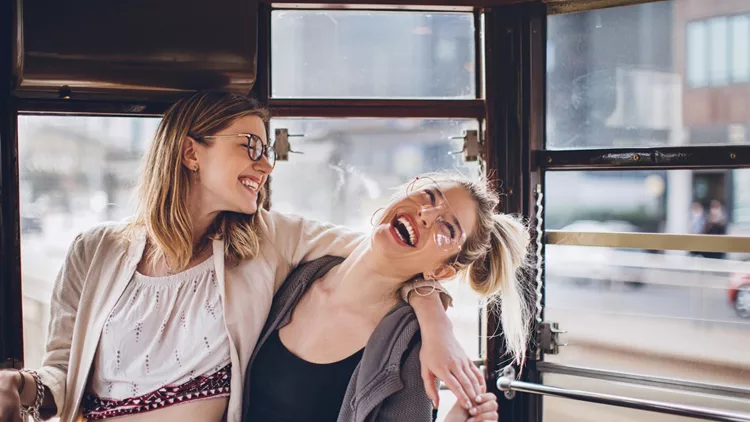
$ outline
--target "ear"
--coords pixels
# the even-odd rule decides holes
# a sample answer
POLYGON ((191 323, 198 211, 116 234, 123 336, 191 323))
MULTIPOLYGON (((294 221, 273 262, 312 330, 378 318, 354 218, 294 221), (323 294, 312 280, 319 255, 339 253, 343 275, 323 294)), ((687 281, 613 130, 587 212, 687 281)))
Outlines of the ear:
POLYGON ((197 153, 197 143, 192 137, 186 136, 183 140, 181 148, 181 152, 182 161, 183 165, 189 170, 193 171, 199 168, 198 158, 197 153))
POLYGON ((424 279, 432 279, 438 281, 451 278, 456 275, 457 271, 452 265, 443 264, 434 271, 430 274, 432 275, 424 274, 424 279))

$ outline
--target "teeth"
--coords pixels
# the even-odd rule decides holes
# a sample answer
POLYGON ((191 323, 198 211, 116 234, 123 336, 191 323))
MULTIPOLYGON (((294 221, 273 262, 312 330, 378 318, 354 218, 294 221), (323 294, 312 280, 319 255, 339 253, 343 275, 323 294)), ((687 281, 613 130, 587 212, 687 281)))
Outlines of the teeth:
POLYGON ((400 239, 406 243, 406 241, 401 234, 400 231, 396 230, 395 229, 396 233, 400 239))
POLYGON ((253 190, 258 190, 259 186, 258 183, 255 182, 249 179, 242 179, 241 182, 244 186, 249 188, 253 190))
POLYGON ((405 227, 409 234, 409 239, 408 243, 413 246, 416 242, 415 239, 416 239, 414 230, 409 220, 404 217, 400 217, 399 216, 398 221, 400 223, 405 227))

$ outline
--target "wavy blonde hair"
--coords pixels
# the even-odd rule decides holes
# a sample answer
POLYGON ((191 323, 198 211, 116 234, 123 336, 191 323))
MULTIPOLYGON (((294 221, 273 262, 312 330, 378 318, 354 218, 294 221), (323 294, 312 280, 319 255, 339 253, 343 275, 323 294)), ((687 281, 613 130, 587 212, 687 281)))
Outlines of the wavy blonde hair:
MULTIPOLYGON (((211 145, 211 141, 203 138, 227 128, 237 119, 247 116, 256 116, 262 119, 267 127, 269 116, 268 111, 252 98, 232 93, 212 91, 201 91, 178 101, 167 110, 162 119, 146 157, 138 188, 138 205, 135 217, 129 226, 133 229, 146 227, 150 248, 146 257, 148 265, 154 265, 162 258, 166 259, 173 272, 185 269, 198 249, 206 246, 210 239, 223 238, 225 242, 225 255, 228 260, 235 261, 254 258, 258 253, 259 241, 256 216, 226 211, 220 212, 199 243, 194 244, 192 237, 192 223, 187 202, 191 187, 189 170, 182 163, 182 146, 188 136, 194 136, 194 140, 204 145, 211 145)), ((265 203, 265 186, 258 197, 258 207, 265 203)))
POLYGON ((500 310, 500 318, 507 349, 518 363, 524 362, 526 354, 531 324, 530 289, 528 285, 528 271, 531 267, 530 234, 527 226, 521 217, 496 211, 500 201, 499 195, 484 178, 478 180, 470 179, 459 174, 443 172, 420 175, 421 180, 417 180, 415 187, 420 188, 432 179, 441 187, 446 188, 458 186, 468 192, 476 205, 477 223, 475 229, 462 246, 460 252, 447 260, 446 264, 454 266, 458 273, 464 275, 471 288, 491 303, 498 303, 500 310))

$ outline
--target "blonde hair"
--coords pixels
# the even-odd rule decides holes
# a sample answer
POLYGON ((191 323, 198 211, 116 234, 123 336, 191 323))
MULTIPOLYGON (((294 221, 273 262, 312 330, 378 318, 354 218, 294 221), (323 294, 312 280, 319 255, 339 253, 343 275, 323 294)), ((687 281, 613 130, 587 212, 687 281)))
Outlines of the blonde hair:
MULTIPOLYGON (((148 264, 153 265, 161 258, 165 258, 173 271, 185 269, 196 252, 196 246, 206 246, 209 239, 223 238, 225 242, 225 256, 231 261, 250 259, 257 255, 259 248, 259 239, 256 228, 257 216, 225 211, 219 213, 198 245, 194 245, 192 237, 192 224, 187 203, 191 187, 189 170, 183 165, 181 153, 183 143, 188 136, 205 146, 212 143, 203 136, 213 135, 231 125, 236 119, 247 116, 258 116, 267 125, 269 116, 268 111, 255 100, 245 96, 225 92, 201 91, 178 101, 167 110, 160 123, 154 139, 146 156, 138 187, 139 201, 135 217, 130 225, 132 229, 145 227, 151 247, 146 257, 148 264)), ((265 187, 259 194, 258 207, 265 201, 265 187)))
POLYGON ((433 180, 441 186, 447 187, 458 186, 467 191, 475 202, 477 223, 472 234, 468 236, 459 253, 445 262, 455 267, 457 271, 465 276, 471 288, 492 303, 497 302, 500 306, 500 317, 507 348, 517 362, 522 363, 525 359, 531 322, 531 314, 527 270, 531 268, 530 241, 530 233, 522 218, 510 214, 498 213, 496 209, 500 202, 498 193, 492 189, 487 179, 474 180, 454 173, 434 173, 421 176, 433 180))

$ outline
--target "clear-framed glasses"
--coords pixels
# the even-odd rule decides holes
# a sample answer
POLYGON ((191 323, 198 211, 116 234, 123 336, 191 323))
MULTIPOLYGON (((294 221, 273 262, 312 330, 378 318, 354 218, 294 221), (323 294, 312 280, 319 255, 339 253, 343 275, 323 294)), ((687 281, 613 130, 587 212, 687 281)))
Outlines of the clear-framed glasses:
POLYGON ((431 229, 433 233, 434 240, 440 249, 449 252, 458 250, 466 240, 466 235, 449 203, 445 197, 442 191, 434 180, 428 177, 417 177, 414 181, 409 184, 406 191, 407 199, 413 203, 421 213, 423 218, 426 218, 425 213, 434 213, 435 219, 431 229))
POLYGON ((249 158, 254 161, 260 161, 264 155, 272 167, 274 167, 276 163, 276 153, 273 145, 267 144, 257 135, 253 134, 239 133, 241 134, 223 134, 219 135, 197 136, 189 135, 195 139, 208 139, 224 137, 242 137, 246 138, 247 142, 246 146, 248 155, 249 158))

